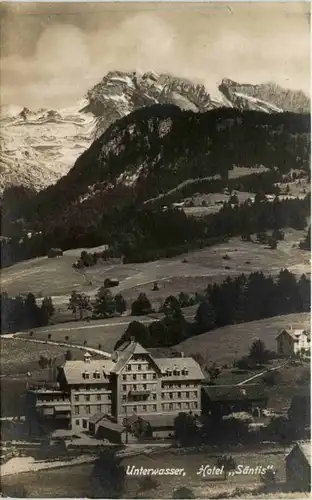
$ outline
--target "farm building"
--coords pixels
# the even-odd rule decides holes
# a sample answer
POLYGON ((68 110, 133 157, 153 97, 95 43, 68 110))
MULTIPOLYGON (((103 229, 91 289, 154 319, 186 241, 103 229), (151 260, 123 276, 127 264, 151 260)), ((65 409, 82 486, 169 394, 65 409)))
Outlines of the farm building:
POLYGON ((298 442, 292 449, 285 459, 286 463, 286 477, 288 486, 290 490, 295 491, 311 491, 311 441, 306 441, 304 442, 298 442))
POLYGON ((276 339, 277 343, 277 351, 279 355, 289 356, 296 355, 300 354, 304 356, 310 356, 310 332, 303 330, 293 330, 292 328, 288 330, 284 330, 280 332, 276 339))
POLYGON ((217 385, 213 386, 209 385, 202 385, 202 411, 203 415, 213 414, 222 416, 235 412, 247 412, 251 413, 258 409, 259 410, 267 406, 268 397, 259 385, 243 385, 245 386, 217 385))
POLYGON ((117 444, 124 443, 128 443, 135 442, 136 438, 133 433, 131 429, 127 428, 124 424, 117 423, 115 419, 101 412, 99 412, 94 415, 90 417, 88 424, 89 432, 92 436, 98 439, 107 439, 107 440, 117 444))
POLYGON ((163 438, 172 437, 174 434, 174 422, 177 415, 160 415, 156 416, 152 416, 149 420, 149 424, 152 431, 153 437, 158 438, 163 438))
POLYGON ((99 423, 96 437, 99 439, 106 439, 112 443, 121 444, 127 442, 127 434, 126 429, 123 425, 116 423, 118 422, 113 422, 105 418, 103 418, 99 423))

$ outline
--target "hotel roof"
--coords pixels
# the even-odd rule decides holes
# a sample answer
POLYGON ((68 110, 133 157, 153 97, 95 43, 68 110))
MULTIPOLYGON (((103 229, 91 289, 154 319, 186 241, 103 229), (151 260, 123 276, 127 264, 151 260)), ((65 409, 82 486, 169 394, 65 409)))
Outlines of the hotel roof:
POLYGON ((80 384, 100 384, 104 382, 109 383, 109 374, 119 374, 123 369, 130 359, 132 355, 137 354, 148 355, 155 368, 165 376, 167 380, 185 380, 185 378, 197 380, 205 380, 205 377, 199 365, 193 358, 187 357, 154 358, 148 351, 137 342, 131 341, 113 354, 110 359, 97 360, 93 360, 86 356, 84 361, 66 361, 62 368, 66 379, 69 385, 80 384))
POLYGON ((177 358, 158 358, 154 360, 162 372, 167 374, 166 378, 166 379, 171 380, 181 380, 185 379, 185 375, 181 375, 183 370, 188 370, 188 379, 203 380, 206 378, 203 373, 199 365, 193 358, 183 357, 177 358), (173 373, 178 371, 179 375, 173 373), (169 374, 171 371, 171 375, 167 375, 169 374))
POLYGON ((109 376, 112 369, 115 363, 110 359, 104 359, 102 360, 91 360, 87 362, 79 360, 71 361, 66 361, 63 367, 64 374, 69 385, 78 384, 96 384, 105 382, 109 383, 109 376), (89 373, 89 378, 85 378, 83 374, 89 373), (97 374, 97 378, 94 377, 95 372, 97 374))

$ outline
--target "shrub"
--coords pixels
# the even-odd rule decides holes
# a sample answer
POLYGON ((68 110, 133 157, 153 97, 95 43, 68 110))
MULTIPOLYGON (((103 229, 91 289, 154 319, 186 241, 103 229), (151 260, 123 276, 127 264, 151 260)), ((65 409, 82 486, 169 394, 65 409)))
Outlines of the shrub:
POLYGON ((239 359, 234 361, 233 366, 241 370, 248 370, 250 366, 250 361, 248 357, 249 356, 243 356, 243 357, 239 359))

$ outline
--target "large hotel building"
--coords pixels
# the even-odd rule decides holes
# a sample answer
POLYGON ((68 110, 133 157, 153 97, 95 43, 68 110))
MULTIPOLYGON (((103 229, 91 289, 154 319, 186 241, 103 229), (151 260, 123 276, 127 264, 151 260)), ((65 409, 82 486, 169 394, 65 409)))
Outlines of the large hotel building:
POLYGON ((59 368, 56 387, 52 388, 42 387, 28 387, 26 397, 26 418, 31 429, 45 427, 70 429, 75 432, 89 430, 91 424, 104 417, 109 417, 112 423, 122 426, 126 418, 140 416, 146 421, 161 420, 164 416, 175 417, 181 412, 201 415, 201 384, 205 377, 198 363, 192 358, 185 357, 173 358, 155 358, 137 342, 132 341, 113 353, 111 359, 92 360, 90 354, 86 353, 82 361, 67 361, 59 368))

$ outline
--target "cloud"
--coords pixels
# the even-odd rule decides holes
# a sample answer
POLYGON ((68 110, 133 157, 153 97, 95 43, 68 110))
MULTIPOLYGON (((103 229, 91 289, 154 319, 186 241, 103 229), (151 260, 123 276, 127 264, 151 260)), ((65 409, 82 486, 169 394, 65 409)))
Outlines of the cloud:
MULTIPOLYGON (((150 4, 127 6, 119 4, 89 4, 77 9, 74 4, 64 6, 63 14, 53 16, 38 12, 39 7, 20 21, 22 39, 7 28, 4 32, 4 45, 9 47, 6 57, 1 59, 2 81, 1 99, 3 103, 32 107, 58 107, 72 104, 79 99, 110 70, 154 70, 158 72, 167 72, 203 83, 212 91, 224 76, 243 82, 258 83, 270 81, 292 88, 300 88, 308 92, 310 88, 309 54, 310 48, 309 25, 303 3, 298 5, 280 3, 264 4, 243 4, 232 4, 230 9, 220 4, 199 4, 189 7, 185 4, 150 4)), ((31 8, 29 4, 18 10, 19 15, 31 8)))

